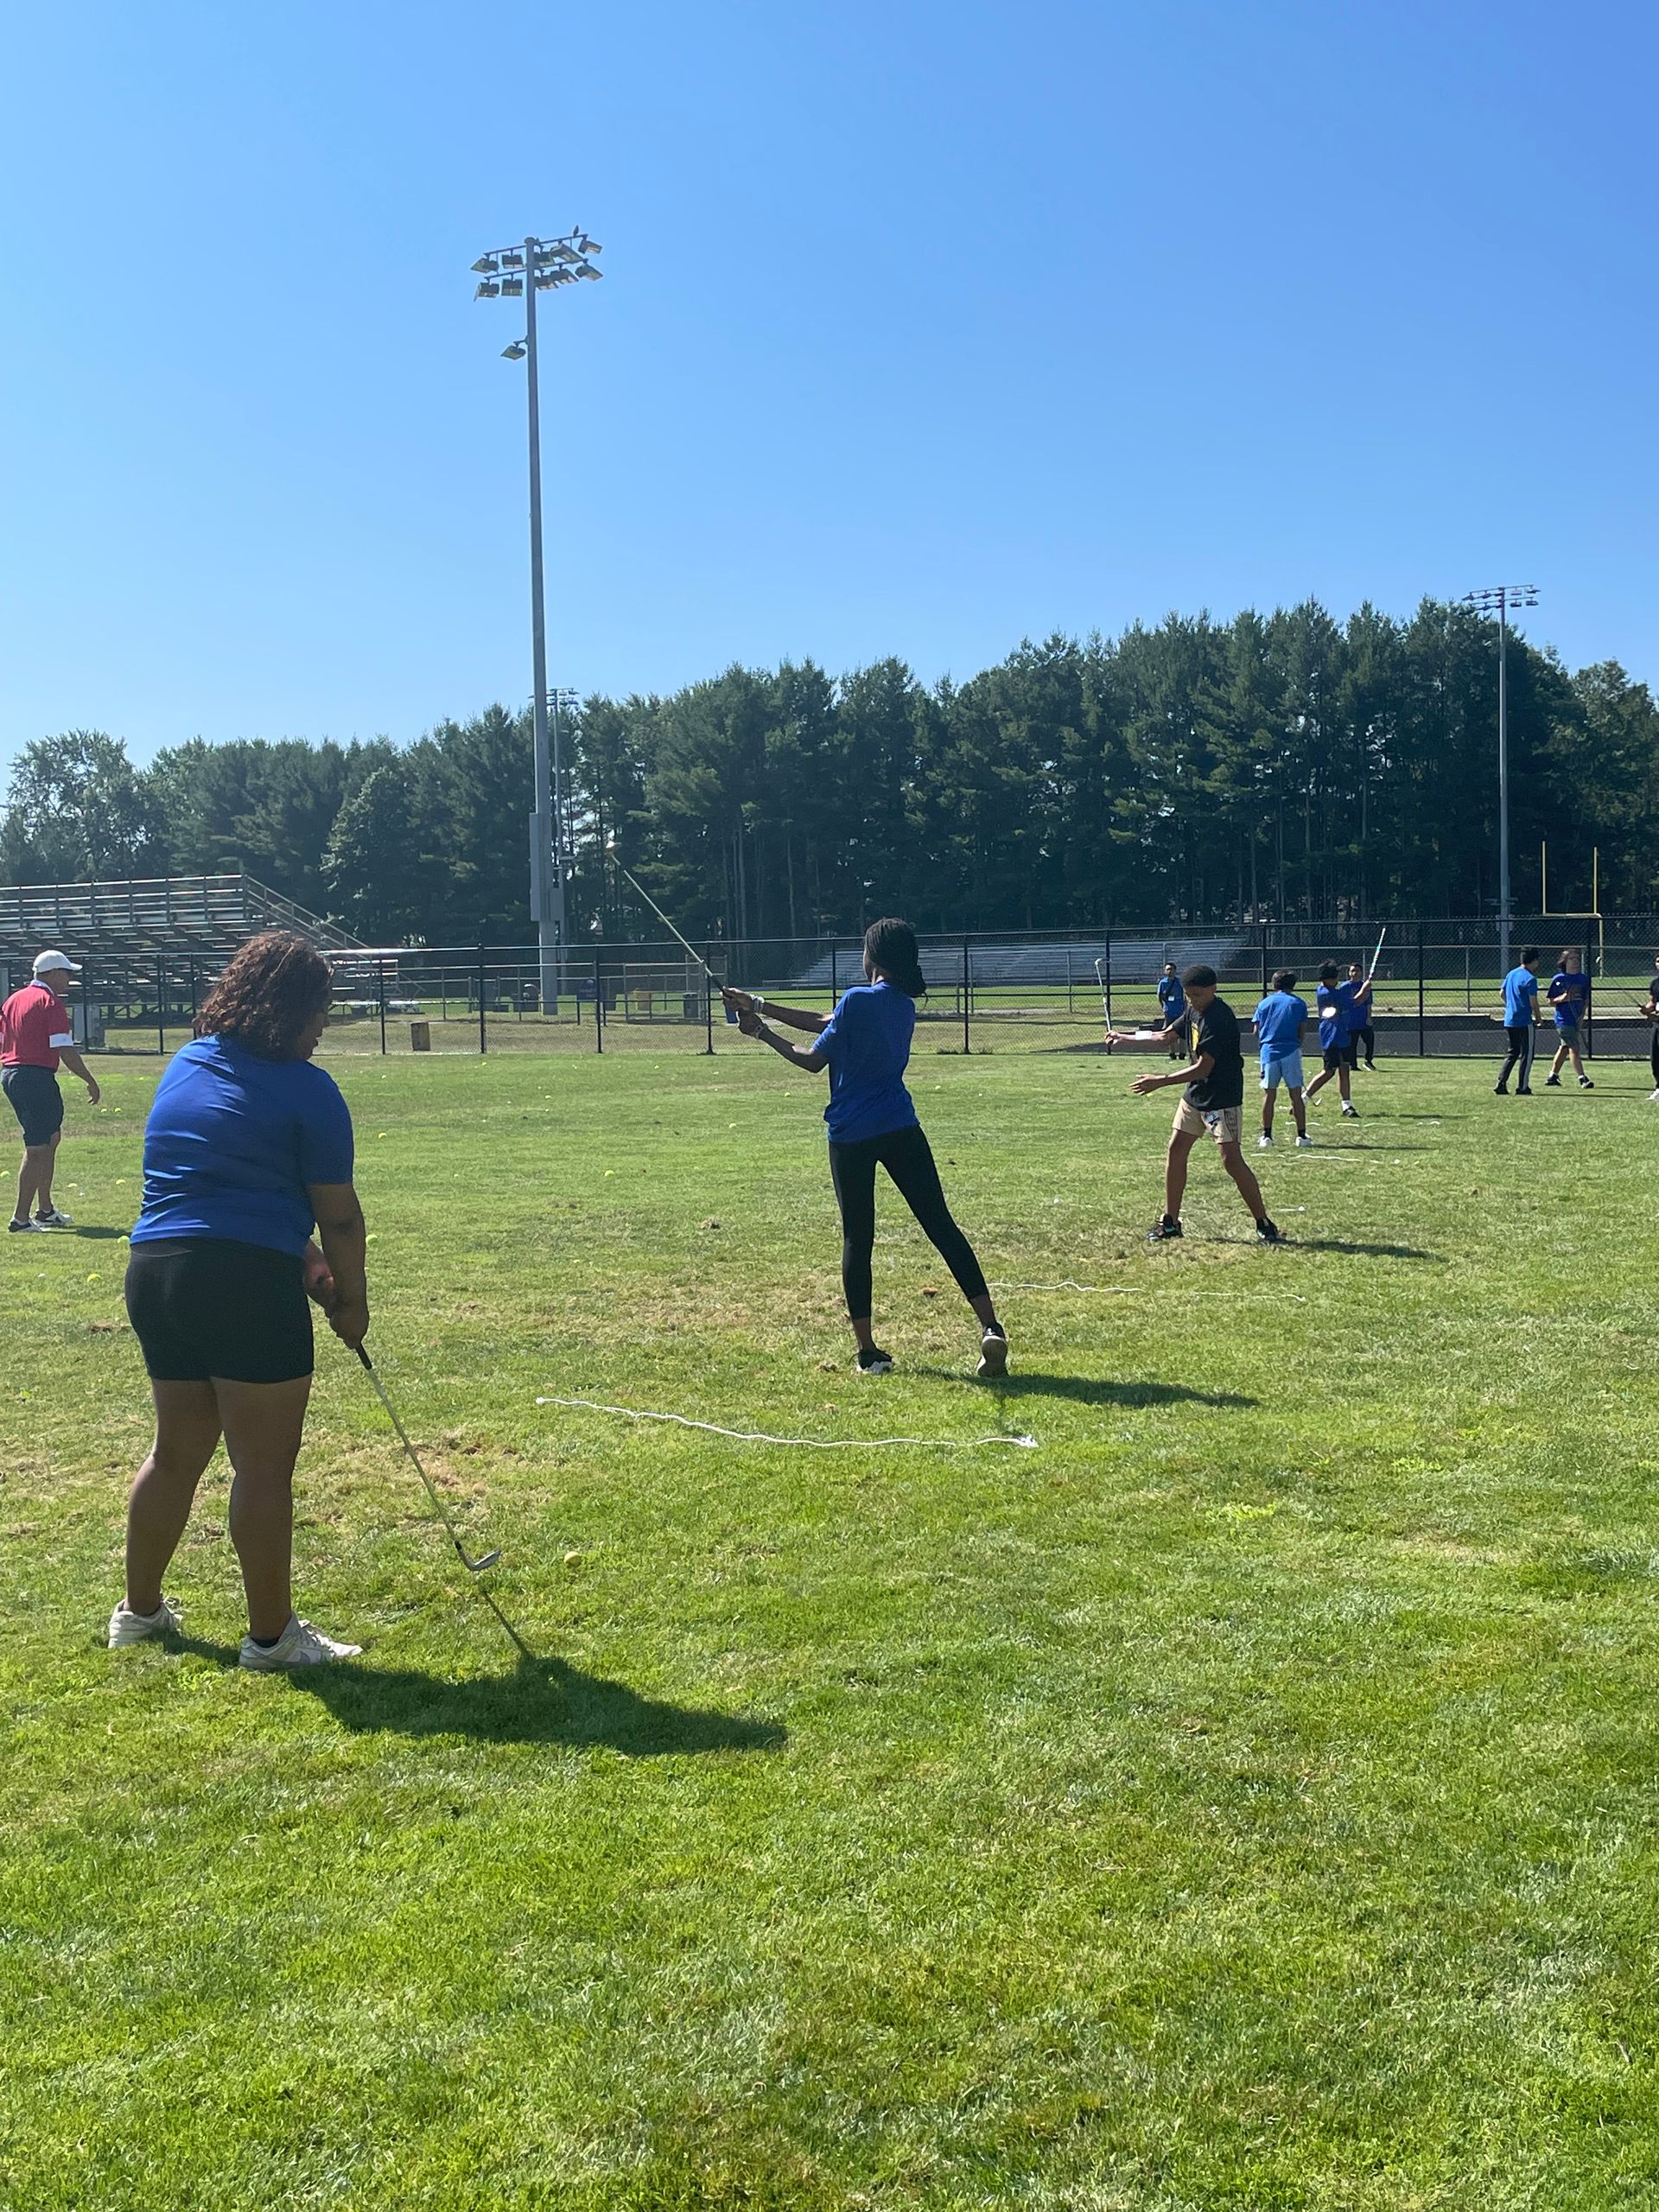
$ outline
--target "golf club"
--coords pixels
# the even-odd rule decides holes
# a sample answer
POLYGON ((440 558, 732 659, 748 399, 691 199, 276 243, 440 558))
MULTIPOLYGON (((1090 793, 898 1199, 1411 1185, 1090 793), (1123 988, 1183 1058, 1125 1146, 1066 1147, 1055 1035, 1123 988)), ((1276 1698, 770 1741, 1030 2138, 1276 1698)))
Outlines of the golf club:
POLYGON ((423 1485, 463 1565, 474 1574, 480 1573, 499 1561, 499 1549, 493 1549, 476 1560, 468 1556, 446 1508, 421 1460, 362 1343, 356 1345, 357 1355, 423 1485))
POLYGON ((715 988, 720 988, 719 981, 705 959, 685 938, 620 859, 615 837, 607 841, 604 849, 638 893, 692 959, 696 961, 715 988))

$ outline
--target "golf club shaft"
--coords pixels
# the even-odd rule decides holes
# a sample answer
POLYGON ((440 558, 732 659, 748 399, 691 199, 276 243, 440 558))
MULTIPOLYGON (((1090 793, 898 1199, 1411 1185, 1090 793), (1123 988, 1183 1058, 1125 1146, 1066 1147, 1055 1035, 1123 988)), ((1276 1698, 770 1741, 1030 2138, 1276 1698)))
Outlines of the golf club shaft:
POLYGON ((479 1572, 479 1567, 468 1558, 446 1508, 423 1465, 362 1343, 354 1349, 408 1456, 416 1469, 433 1505, 463 1564, 472 1572, 479 1572))
POLYGON ((612 856, 620 870, 639 895, 692 959, 697 962, 711 982, 718 982, 707 961, 685 938, 617 855, 613 851, 612 856))
POLYGON ((1387 928, 1385 925, 1380 934, 1367 976, 1368 981, 1374 980, 1376 968, 1387 932, 1387 928))

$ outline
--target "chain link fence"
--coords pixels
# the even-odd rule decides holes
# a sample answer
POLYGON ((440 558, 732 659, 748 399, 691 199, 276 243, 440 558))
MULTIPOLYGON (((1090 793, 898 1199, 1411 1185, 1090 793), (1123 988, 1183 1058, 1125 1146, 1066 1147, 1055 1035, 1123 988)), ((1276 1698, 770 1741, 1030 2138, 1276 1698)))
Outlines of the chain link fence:
MULTIPOLYGON (((1376 971, 1373 1002, 1376 1052, 1394 1056, 1478 1056, 1502 1052, 1501 944, 1494 920, 1430 919, 1389 922, 1252 924, 1218 928, 921 937, 927 995, 918 1006, 918 1052, 1098 1052, 1106 1015, 1119 1027, 1152 1027, 1160 1018, 1156 988, 1166 965, 1209 962, 1243 1020, 1280 969, 1291 969, 1309 1004, 1322 961, 1376 971)), ((717 988, 726 981, 801 1008, 828 1014, 845 989, 863 980, 859 938, 709 940, 694 958, 676 943, 607 944, 543 963, 536 946, 411 947, 334 956, 334 1000, 323 1054, 553 1052, 712 1053, 740 1044, 717 988)), ((1656 971, 1659 917, 1522 917, 1510 926, 1511 957, 1537 946, 1544 988, 1563 949, 1578 950, 1592 985, 1586 1047, 1597 1058, 1646 1057, 1654 1030, 1642 1014, 1656 971)), ((166 1054, 184 1042, 221 963, 209 954, 88 957, 75 998, 77 1033, 91 1050, 166 1054)), ((0 962, 0 982, 10 990, 28 979, 25 963, 0 962)))

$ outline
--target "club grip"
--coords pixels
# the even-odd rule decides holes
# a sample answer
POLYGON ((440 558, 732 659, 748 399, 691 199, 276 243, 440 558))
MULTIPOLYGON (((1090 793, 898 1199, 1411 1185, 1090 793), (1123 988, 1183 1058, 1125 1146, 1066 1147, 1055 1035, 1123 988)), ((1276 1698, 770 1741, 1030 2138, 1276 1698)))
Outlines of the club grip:
POLYGON ((365 1371, 373 1372, 372 1363, 363 1343, 359 1341, 353 1348, 365 1371))

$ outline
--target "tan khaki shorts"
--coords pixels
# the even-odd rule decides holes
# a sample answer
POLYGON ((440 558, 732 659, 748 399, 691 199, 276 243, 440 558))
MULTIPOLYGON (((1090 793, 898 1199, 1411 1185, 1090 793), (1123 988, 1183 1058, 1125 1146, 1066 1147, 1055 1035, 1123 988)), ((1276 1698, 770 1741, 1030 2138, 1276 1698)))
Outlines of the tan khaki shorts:
POLYGON ((1195 1108, 1183 1096, 1174 1117, 1173 1131, 1196 1138, 1209 1134, 1221 1145, 1243 1143, 1243 1106, 1224 1109, 1203 1110, 1195 1108))

